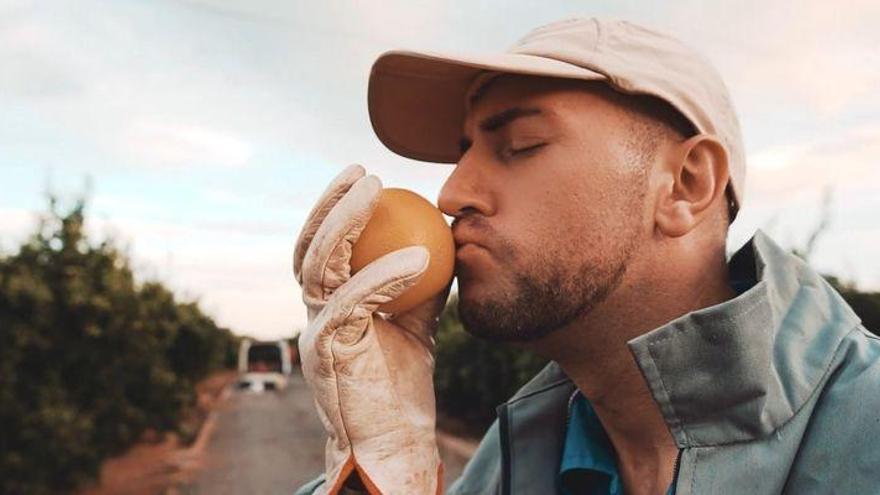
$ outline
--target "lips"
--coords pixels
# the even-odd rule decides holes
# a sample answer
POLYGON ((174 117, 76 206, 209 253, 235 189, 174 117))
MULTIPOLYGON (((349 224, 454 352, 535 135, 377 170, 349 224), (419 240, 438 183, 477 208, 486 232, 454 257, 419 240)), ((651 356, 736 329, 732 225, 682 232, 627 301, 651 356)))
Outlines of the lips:
POLYGON ((475 234, 474 232, 464 228, 460 225, 453 225, 453 236, 455 245, 457 250, 466 246, 471 245, 477 246, 485 249, 485 246, 475 234))
POLYGON ((454 237, 455 244, 456 248, 455 253, 456 265, 466 264, 473 260, 473 256, 478 256, 481 251, 486 251, 485 246, 478 240, 472 237, 468 237, 460 235, 454 237))
POLYGON ((466 256, 470 253, 485 249, 481 246, 473 243, 466 243, 456 248, 456 258, 466 256))
POLYGON ((485 248, 485 246, 479 242, 473 241, 472 240, 464 241, 465 240, 459 241, 457 238, 455 241, 456 250, 458 250, 468 246, 475 247, 485 248))

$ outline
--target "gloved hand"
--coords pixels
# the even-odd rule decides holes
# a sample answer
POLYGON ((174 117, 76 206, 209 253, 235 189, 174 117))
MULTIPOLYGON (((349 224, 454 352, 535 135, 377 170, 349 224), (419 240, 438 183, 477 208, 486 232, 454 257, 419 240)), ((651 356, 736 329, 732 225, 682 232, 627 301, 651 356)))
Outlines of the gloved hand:
POLYGON ((429 254, 424 247, 404 248, 377 259, 353 276, 349 275, 351 249, 370 217, 383 188, 376 176, 366 176, 362 166, 350 166, 333 181, 313 209, 298 239, 294 255, 294 273, 303 290, 303 299, 308 309, 308 325, 299 338, 299 348, 304 376, 312 391, 320 418, 329 436, 325 451, 325 483, 318 492, 336 494, 354 469, 370 493, 386 495, 433 495, 442 492, 442 467, 435 439, 435 399, 433 385, 433 337, 448 291, 405 313, 390 315, 375 313, 378 305, 393 299, 417 281, 427 267, 429 254))

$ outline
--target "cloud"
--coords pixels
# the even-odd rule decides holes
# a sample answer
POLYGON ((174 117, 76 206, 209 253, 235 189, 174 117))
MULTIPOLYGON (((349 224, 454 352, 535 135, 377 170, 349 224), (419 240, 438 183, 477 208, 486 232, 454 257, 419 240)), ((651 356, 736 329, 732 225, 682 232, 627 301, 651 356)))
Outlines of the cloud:
POLYGON ((731 229, 729 246, 733 248, 745 242, 757 228, 763 229, 783 247, 802 249, 827 213, 829 223, 816 245, 811 261, 820 271, 841 276, 857 283, 865 289, 880 290, 880 269, 871 254, 880 250, 880 225, 876 220, 876 211, 880 211, 877 187, 880 182, 880 124, 851 127, 845 131, 812 139, 771 146, 749 155, 744 209, 731 229), (826 193, 830 193, 828 211, 824 205, 826 193))
POLYGON ((0 26, 0 57, 3 61, 4 70, 0 72, 0 86, 7 97, 12 96, 37 98, 67 96, 78 94, 82 88, 82 82, 76 74, 80 69, 77 62, 71 58, 70 48, 61 43, 55 30, 43 23, 25 19, 19 19, 13 16, 19 22, 11 22, 0 26))
POLYGON ((39 215, 29 209, 23 208, 14 208, 6 207, 0 209, 0 253, 8 254, 16 250, 16 245, 25 239, 30 233, 34 232, 39 219, 39 215))
POLYGON ((193 225, 122 217, 111 220, 91 221, 90 234, 94 240, 110 235, 121 245, 129 245, 133 264, 140 279, 157 279, 168 285, 182 298, 198 300, 203 309, 221 324, 239 332, 262 338, 290 337, 294 329, 305 325, 306 314, 298 288, 291 273, 292 235, 277 231, 268 237, 259 228, 255 233, 249 225, 193 225), (290 238, 279 242, 279 236, 290 238))
MULTIPOLYGON (((297 64, 290 64, 289 49, 277 49, 256 26, 231 19, 216 18, 163 2, 145 4, 110 4, 86 1, 77 5, 42 6, 39 2, 18 7, 16 14, 0 25, 0 56, 6 68, 0 72, 0 89, 6 101, 26 110, 15 125, 32 127, 33 133, 53 127, 102 152, 109 167, 211 165, 240 166, 253 158, 255 140, 281 142, 303 115, 292 110, 290 75, 276 71, 286 61, 292 73, 297 64)), ((5 142, 14 132, 0 134, 0 145, 15 145, 15 141, 5 142)))
POLYGON ((804 193, 814 194, 827 187, 843 190, 859 189, 866 187, 876 190, 876 186, 880 181, 880 125, 868 125, 850 129, 842 133, 804 142, 797 142, 770 147, 752 154, 748 158, 748 167, 746 193, 746 201, 782 203, 804 193))
POLYGON ((121 147, 142 163, 164 166, 189 166, 195 164, 208 164, 229 167, 239 167, 247 164, 253 157, 253 150, 250 144, 234 134, 202 126, 144 120, 133 123, 125 133, 121 147))
POLYGON ((847 109, 857 108, 865 99, 872 100, 876 88, 880 86, 880 31, 875 28, 880 20, 880 3, 873 0, 856 0, 842 4, 820 0, 774 1, 749 0, 742 2, 676 2, 664 22, 669 32, 676 32, 696 47, 707 52, 715 63, 720 66, 728 83, 741 100, 752 101, 759 105, 749 107, 750 112, 766 111, 766 105, 805 106, 818 115, 826 117, 847 109))

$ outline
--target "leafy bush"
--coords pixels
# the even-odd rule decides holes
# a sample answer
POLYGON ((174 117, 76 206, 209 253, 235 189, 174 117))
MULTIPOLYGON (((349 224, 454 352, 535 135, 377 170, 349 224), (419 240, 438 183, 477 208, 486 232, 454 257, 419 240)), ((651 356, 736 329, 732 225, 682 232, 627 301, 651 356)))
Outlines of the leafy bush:
POLYGON ((477 339, 463 330, 458 314, 458 301, 454 295, 444 308, 436 338, 436 356, 435 385, 438 409, 444 414, 464 421, 474 433, 482 432, 496 417, 495 408, 506 400, 546 365, 546 361, 524 350, 503 344, 477 339))
POLYGON ((128 260, 109 240, 93 246, 84 233, 84 204, 81 200, 68 214, 59 213, 53 200, 49 212, 31 238, 13 255, 0 257, 0 424, 4 425, 0 443, 0 493, 55 493, 71 491, 97 475, 101 460, 124 450, 148 430, 175 431, 185 410, 195 404, 194 383, 225 364, 236 346, 235 337, 201 312, 195 303, 178 303, 171 292, 158 283, 136 284, 128 260))

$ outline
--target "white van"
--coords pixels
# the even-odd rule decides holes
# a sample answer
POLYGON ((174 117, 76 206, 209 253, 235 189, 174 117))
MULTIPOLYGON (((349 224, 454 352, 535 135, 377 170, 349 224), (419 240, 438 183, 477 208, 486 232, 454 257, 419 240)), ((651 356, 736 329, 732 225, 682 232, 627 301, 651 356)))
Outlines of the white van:
POLYGON ((238 369, 240 376, 238 383, 238 389, 260 392, 272 390, 280 390, 286 387, 288 378, 292 371, 291 349, 288 343, 284 340, 274 341, 254 341, 250 339, 244 339, 240 344, 238 364, 238 369))

